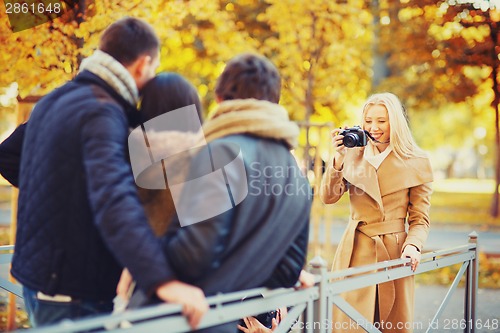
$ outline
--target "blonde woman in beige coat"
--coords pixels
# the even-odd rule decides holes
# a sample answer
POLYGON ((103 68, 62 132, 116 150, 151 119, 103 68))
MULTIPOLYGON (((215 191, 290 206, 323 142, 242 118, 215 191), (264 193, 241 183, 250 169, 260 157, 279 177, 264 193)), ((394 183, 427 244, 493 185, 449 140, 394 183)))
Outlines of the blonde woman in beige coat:
MULTIPOLYGON (((325 204, 332 204, 338 201, 345 192, 349 192, 350 202, 350 218, 334 258, 333 270, 339 270, 351 267, 360 266, 397 258, 411 258, 410 269, 415 270, 419 263, 422 249, 429 231, 429 214, 432 176, 432 170, 426 154, 418 147, 411 135, 404 108, 398 98, 389 92, 371 96, 364 105, 362 115, 362 128, 372 136, 365 147, 346 148, 342 143, 344 136, 340 134, 341 129, 332 130, 332 140, 335 151, 333 158, 328 164, 320 189, 320 197, 325 204)), ((412 276, 406 278, 371 286, 345 293, 345 299, 367 319, 383 332, 412 332, 414 305, 414 280, 412 276)), ((339 328, 338 332, 365 332, 362 328, 350 324, 350 319, 338 309, 334 311, 333 326, 339 328)))

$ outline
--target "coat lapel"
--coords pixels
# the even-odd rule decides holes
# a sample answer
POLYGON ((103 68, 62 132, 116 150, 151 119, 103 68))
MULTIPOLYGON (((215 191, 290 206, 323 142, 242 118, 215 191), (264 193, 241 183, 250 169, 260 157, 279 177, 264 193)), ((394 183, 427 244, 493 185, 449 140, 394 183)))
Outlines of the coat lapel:
POLYGON ((401 190, 413 187, 433 181, 432 169, 428 159, 426 158, 417 158, 417 157, 404 160, 399 159, 391 152, 380 166, 378 170, 378 175, 383 181, 379 185, 381 196, 397 192, 401 190))
POLYGON ((355 148, 348 150, 346 157, 346 164, 350 166, 344 169, 344 178, 351 184, 362 190, 375 200, 379 205, 380 209, 383 210, 382 197, 388 194, 394 193, 403 189, 409 188, 433 181, 433 174, 429 159, 416 157, 404 160, 398 159, 392 151, 379 166, 378 171, 368 162, 363 157, 364 148, 355 148), (379 183, 379 176, 384 181, 379 183))
POLYGON ((346 160, 345 164, 350 166, 344 169, 343 175, 346 180, 351 184, 362 190, 375 200, 378 204, 381 210, 383 210, 383 206, 381 193, 376 169, 363 158, 363 148, 356 148, 352 149, 349 149, 346 154, 346 160))

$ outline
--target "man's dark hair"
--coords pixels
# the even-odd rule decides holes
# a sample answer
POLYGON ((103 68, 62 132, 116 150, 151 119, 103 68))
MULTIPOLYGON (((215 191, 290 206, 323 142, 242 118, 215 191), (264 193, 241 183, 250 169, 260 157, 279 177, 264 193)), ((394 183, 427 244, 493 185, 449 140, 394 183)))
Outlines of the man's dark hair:
POLYGON ((152 26, 145 22, 139 19, 130 17, 126 17, 115 22, 108 27, 103 33, 100 39, 99 49, 107 53, 125 66, 130 65, 142 55, 148 55, 153 58, 157 56, 160 44, 159 40, 152 26))
POLYGON ((259 55, 247 53, 237 56, 229 61, 217 82, 215 90, 216 95, 223 100, 244 99, 253 98, 261 100, 266 100, 275 103, 279 102, 281 86, 281 80, 277 68, 266 58, 259 55))

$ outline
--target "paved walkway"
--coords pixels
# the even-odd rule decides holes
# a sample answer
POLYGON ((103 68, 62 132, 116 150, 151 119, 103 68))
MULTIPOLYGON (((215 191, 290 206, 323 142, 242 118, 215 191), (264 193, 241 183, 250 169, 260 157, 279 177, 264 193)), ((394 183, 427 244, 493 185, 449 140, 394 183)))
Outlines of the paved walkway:
MULTIPOLYGON (((448 291, 448 287, 444 286, 425 286, 421 285, 416 287, 415 314, 415 333, 425 332, 445 296, 448 291)), ((479 289, 477 298, 476 329, 476 333, 485 333, 500 332, 500 289, 479 289)), ((464 313, 464 288, 457 288, 450 301, 439 318, 432 327, 435 328, 434 332, 458 333, 462 333, 464 329, 460 329, 460 324, 463 323, 464 313)))

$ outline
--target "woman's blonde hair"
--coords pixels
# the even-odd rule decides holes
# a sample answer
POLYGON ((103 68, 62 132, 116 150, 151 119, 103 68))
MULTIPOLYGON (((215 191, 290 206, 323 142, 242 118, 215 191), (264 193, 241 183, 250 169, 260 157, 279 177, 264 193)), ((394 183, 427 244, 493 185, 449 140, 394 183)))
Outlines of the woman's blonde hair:
POLYGON ((406 111, 403 105, 397 96, 388 92, 373 95, 368 98, 363 107, 362 118, 361 122, 364 124, 365 115, 368 108, 373 105, 382 105, 387 109, 390 127, 390 142, 389 144, 396 156, 401 159, 416 157, 424 157, 428 155, 419 147, 412 136, 406 111))

